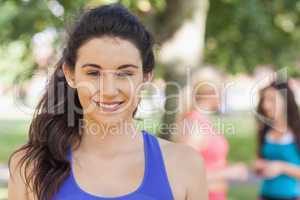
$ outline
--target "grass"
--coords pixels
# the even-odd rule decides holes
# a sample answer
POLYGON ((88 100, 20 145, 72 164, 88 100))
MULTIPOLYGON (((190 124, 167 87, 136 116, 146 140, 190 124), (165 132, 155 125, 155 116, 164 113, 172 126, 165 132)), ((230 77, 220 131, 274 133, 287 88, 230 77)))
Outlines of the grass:
MULTIPOLYGON (((228 157, 229 162, 244 162, 247 164, 251 164, 252 160, 255 159, 255 125, 253 117, 248 114, 238 115, 234 115, 218 117, 215 117, 213 121, 216 128, 220 129, 228 140, 230 145, 230 149, 228 157)), ((29 125, 29 121, 23 120, 0 120, 0 163, 6 163, 10 154, 19 146, 25 143, 29 125)), ((248 200, 257 199, 257 186, 241 184, 232 186, 229 191, 228 200, 241 200, 239 199, 248 200)), ((155 134, 159 121, 159 116, 153 118, 152 122, 149 118, 147 122, 138 121, 138 127, 145 125, 145 129, 155 134), (154 122, 157 125, 153 125, 154 122)), ((0 187, 0 200, 6 199, 8 189, 0 187)))
POLYGON ((214 126, 222 132, 228 140, 230 148, 228 158, 229 162, 243 162, 249 165, 255 159, 256 145, 256 128, 254 118, 250 114, 245 113, 241 114, 226 116, 218 116, 213 119, 214 126), (222 126, 218 124, 223 124, 222 126))
MULTIPOLYGON (((213 121, 216 128, 223 132, 225 136, 228 140, 230 149, 229 148, 228 161, 231 162, 243 162, 249 166, 251 166, 252 162, 255 158, 256 146, 256 130, 255 121, 252 115, 245 113, 241 114, 228 116, 219 116, 215 117, 213 121), (219 124, 223 124, 223 126, 216 126, 219 124)), ((259 185, 239 184, 240 185, 234 184, 229 189, 228 200, 239 200, 241 199, 246 200, 250 200, 257 199, 258 189, 259 185)))
POLYGON ((228 200, 253 200, 257 199, 258 190, 258 186, 256 185, 234 185, 229 189, 228 200))
POLYGON ((7 193, 7 188, 3 188, 5 187, 1 188, 0 186, 0 200, 4 200, 8 198, 7 195, 8 191, 7 193))
POLYGON ((27 136, 29 122, 25 120, 0 120, 0 163, 6 163, 8 160, 9 156, 16 148, 25 143, 27 136))

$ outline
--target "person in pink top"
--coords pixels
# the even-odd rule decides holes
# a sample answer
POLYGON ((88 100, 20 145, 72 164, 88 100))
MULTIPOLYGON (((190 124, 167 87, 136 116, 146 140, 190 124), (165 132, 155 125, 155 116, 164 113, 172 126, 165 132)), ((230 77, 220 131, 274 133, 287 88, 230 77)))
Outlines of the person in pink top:
POLYGON ((218 131, 213 128, 210 120, 205 116, 200 114, 200 112, 195 111, 191 111, 184 114, 184 120, 190 120, 194 123, 199 123, 199 125, 203 128, 201 129, 206 129, 206 135, 207 133, 205 140, 202 140, 203 144, 199 143, 200 141, 197 140, 192 137, 188 137, 186 143, 191 145, 197 149, 201 154, 203 159, 204 159, 206 168, 210 170, 216 170, 224 168, 226 165, 226 158, 228 153, 229 147, 228 143, 224 136, 219 133, 218 131), (218 148, 213 148, 216 147, 218 148))
MULTIPOLYGON (((194 77, 194 81, 191 88, 185 88, 182 93, 179 99, 179 105, 181 110, 176 117, 177 130, 172 136, 173 140, 177 142, 184 143, 191 146, 197 150, 203 159, 206 169, 209 194, 209 200, 225 200, 226 198, 228 188, 227 181, 228 179, 233 180, 245 180, 248 176, 246 167, 243 163, 231 164, 227 163, 227 158, 229 150, 229 145, 227 140, 222 133, 215 129, 210 119, 210 113, 214 113, 219 108, 220 100, 218 87, 210 82, 197 78, 197 72, 194 77), (187 93, 188 89, 191 93, 187 93)), ((211 79, 215 81, 218 79, 211 79)))

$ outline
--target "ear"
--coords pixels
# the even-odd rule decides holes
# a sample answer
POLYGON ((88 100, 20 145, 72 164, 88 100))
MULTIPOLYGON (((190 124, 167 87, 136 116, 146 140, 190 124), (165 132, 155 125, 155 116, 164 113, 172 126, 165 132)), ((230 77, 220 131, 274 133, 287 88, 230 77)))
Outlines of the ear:
POLYGON ((152 81, 154 76, 153 71, 152 71, 148 73, 145 73, 143 78, 143 82, 151 82, 152 81))
POLYGON ((68 84, 71 88, 76 88, 75 81, 75 77, 74 72, 65 62, 62 67, 63 71, 64 74, 68 84))

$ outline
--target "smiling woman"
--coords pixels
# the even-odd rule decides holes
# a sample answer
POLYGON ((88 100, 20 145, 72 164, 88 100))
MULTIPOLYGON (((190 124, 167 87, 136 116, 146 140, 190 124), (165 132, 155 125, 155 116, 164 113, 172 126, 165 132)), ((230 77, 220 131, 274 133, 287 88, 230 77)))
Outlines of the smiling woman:
POLYGON ((196 152, 189 147, 179 144, 172 143, 154 136, 145 131, 139 132, 134 125, 134 117, 140 98, 139 94, 145 83, 152 80, 155 62, 152 48, 154 42, 151 35, 134 15, 125 8, 117 4, 97 7, 86 11, 75 22, 62 56, 38 106, 30 127, 28 142, 12 154, 10 161, 9 200, 29 199, 50 200, 103 200, 107 199, 130 200, 149 200, 160 199, 167 200, 176 199, 180 200, 189 199, 194 200, 207 199, 207 192, 204 173, 201 160, 196 152))
POLYGON ((131 116, 137 106, 139 96, 138 94, 138 90, 143 82, 150 79, 152 75, 152 72, 143 74, 142 60, 139 51, 132 42, 118 37, 104 36, 100 38, 93 38, 81 46, 78 50, 78 57, 75 66, 75 70, 66 64, 63 65, 63 69, 65 73, 70 86, 77 90, 81 106, 86 113, 83 119, 95 119, 97 126, 100 122, 102 125, 116 123, 122 121, 130 124, 131 116))

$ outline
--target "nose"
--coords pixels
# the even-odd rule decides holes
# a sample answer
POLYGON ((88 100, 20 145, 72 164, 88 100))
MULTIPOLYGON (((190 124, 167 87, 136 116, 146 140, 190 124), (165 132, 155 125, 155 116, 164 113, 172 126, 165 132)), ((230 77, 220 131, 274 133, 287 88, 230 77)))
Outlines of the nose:
POLYGON ((113 73, 105 73, 100 81, 100 92, 101 96, 105 98, 109 98, 117 96, 119 92, 119 88, 118 88, 116 83, 115 82, 113 73))

